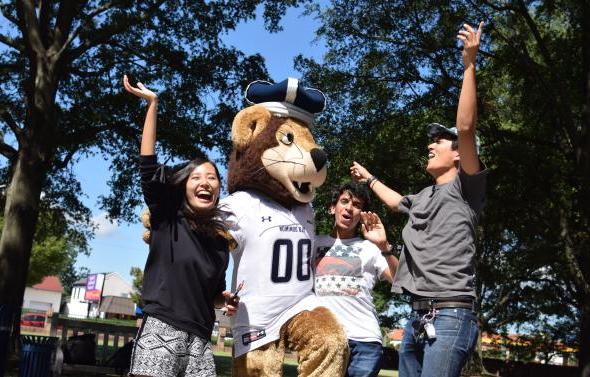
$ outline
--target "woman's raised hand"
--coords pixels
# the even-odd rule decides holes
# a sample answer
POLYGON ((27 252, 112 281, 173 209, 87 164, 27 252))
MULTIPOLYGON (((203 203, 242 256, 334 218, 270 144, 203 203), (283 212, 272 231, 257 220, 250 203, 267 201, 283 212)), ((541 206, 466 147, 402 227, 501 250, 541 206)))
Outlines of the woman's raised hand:
POLYGON ((147 88, 140 82, 137 83, 137 87, 133 87, 129 82, 127 75, 124 75, 123 82, 124 88, 130 93, 138 97, 145 99, 149 102, 157 101, 158 98, 156 93, 153 92, 147 88))

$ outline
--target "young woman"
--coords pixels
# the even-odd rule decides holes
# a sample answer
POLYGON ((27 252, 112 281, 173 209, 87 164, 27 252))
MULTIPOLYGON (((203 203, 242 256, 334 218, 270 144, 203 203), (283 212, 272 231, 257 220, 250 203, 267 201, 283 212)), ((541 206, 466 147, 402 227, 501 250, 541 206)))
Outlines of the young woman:
POLYGON ((140 83, 134 88, 124 76, 124 87, 130 93, 149 102, 142 135, 140 151, 140 173, 143 195, 151 214, 151 235, 149 255, 145 266, 142 296, 145 316, 135 341, 130 370, 131 376, 216 376, 210 339, 215 319, 214 307, 223 307, 229 316, 235 313, 238 299, 225 290, 225 276, 229 255, 223 219, 227 215, 217 207, 221 184, 218 170, 212 162, 197 158, 185 164, 171 168, 158 164, 155 152, 158 96, 140 83))

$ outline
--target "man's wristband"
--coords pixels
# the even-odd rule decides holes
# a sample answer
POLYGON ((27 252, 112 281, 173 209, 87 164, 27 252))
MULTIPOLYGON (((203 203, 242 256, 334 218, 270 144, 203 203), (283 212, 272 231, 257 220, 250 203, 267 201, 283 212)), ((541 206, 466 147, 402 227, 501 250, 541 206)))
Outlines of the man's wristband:
POLYGON ((378 181, 378 178, 373 175, 371 175, 366 181, 366 183, 367 187, 372 188, 372 184, 376 181, 378 181))

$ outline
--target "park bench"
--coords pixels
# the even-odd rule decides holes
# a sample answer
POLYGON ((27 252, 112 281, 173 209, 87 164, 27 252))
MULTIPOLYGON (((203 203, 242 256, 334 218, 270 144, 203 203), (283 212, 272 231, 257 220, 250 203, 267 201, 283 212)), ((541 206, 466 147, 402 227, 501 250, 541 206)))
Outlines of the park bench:
MULTIPOLYGON (((59 337, 61 345, 66 345, 69 337, 86 334, 94 334, 96 342, 96 365, 72 364, 63 362, 63 365, 59 365, 55 368, 63 374, 90 375, 119 374, 123 372, 113 367, 107 366, 106 363, 113 354, 135 337, 137 330, 136 326, 115 325, 113 324, 67 318, 63 318, 56 315, 52 317, 51 323, 50 336, 59 337)), ((58 365, 63 358, 58 356, 56 358, 58 365)), ((57 352, 58 354, 62 351, 58 348, 57 352)))

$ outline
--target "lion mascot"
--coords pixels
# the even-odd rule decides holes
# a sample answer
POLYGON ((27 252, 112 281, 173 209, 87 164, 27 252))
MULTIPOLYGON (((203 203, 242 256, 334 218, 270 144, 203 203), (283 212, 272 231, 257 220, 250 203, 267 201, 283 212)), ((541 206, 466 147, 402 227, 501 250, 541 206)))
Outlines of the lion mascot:
POLYGON ((261 81, 251 82, 246 91, 246 100, 251 106, 242 110, 235 116, 232 127, 233 150, 230 159, 228 173, 228 190, 230 195, 220 202, 232 214, 228 222, 230 234, 237 245, 232 252, 234 262, 233 289, 243 281, 238 312, 232 319, 232 330, 234 338, 233 376, 282 376, 283 360, 286 347, 298 352, 298 376, 343 376, 347 366, 348 350, 346 335, 333 315, 319 303, 313 291, 313 241, 315 234, 313 210, 310 204, 317 188, 326 178, 326 153, 317 146, 311 132, 314 114, 322 111, 325 105, 325 97, 319 90, 302 87, 296 79, 289 79, 277 84, 261 81))

